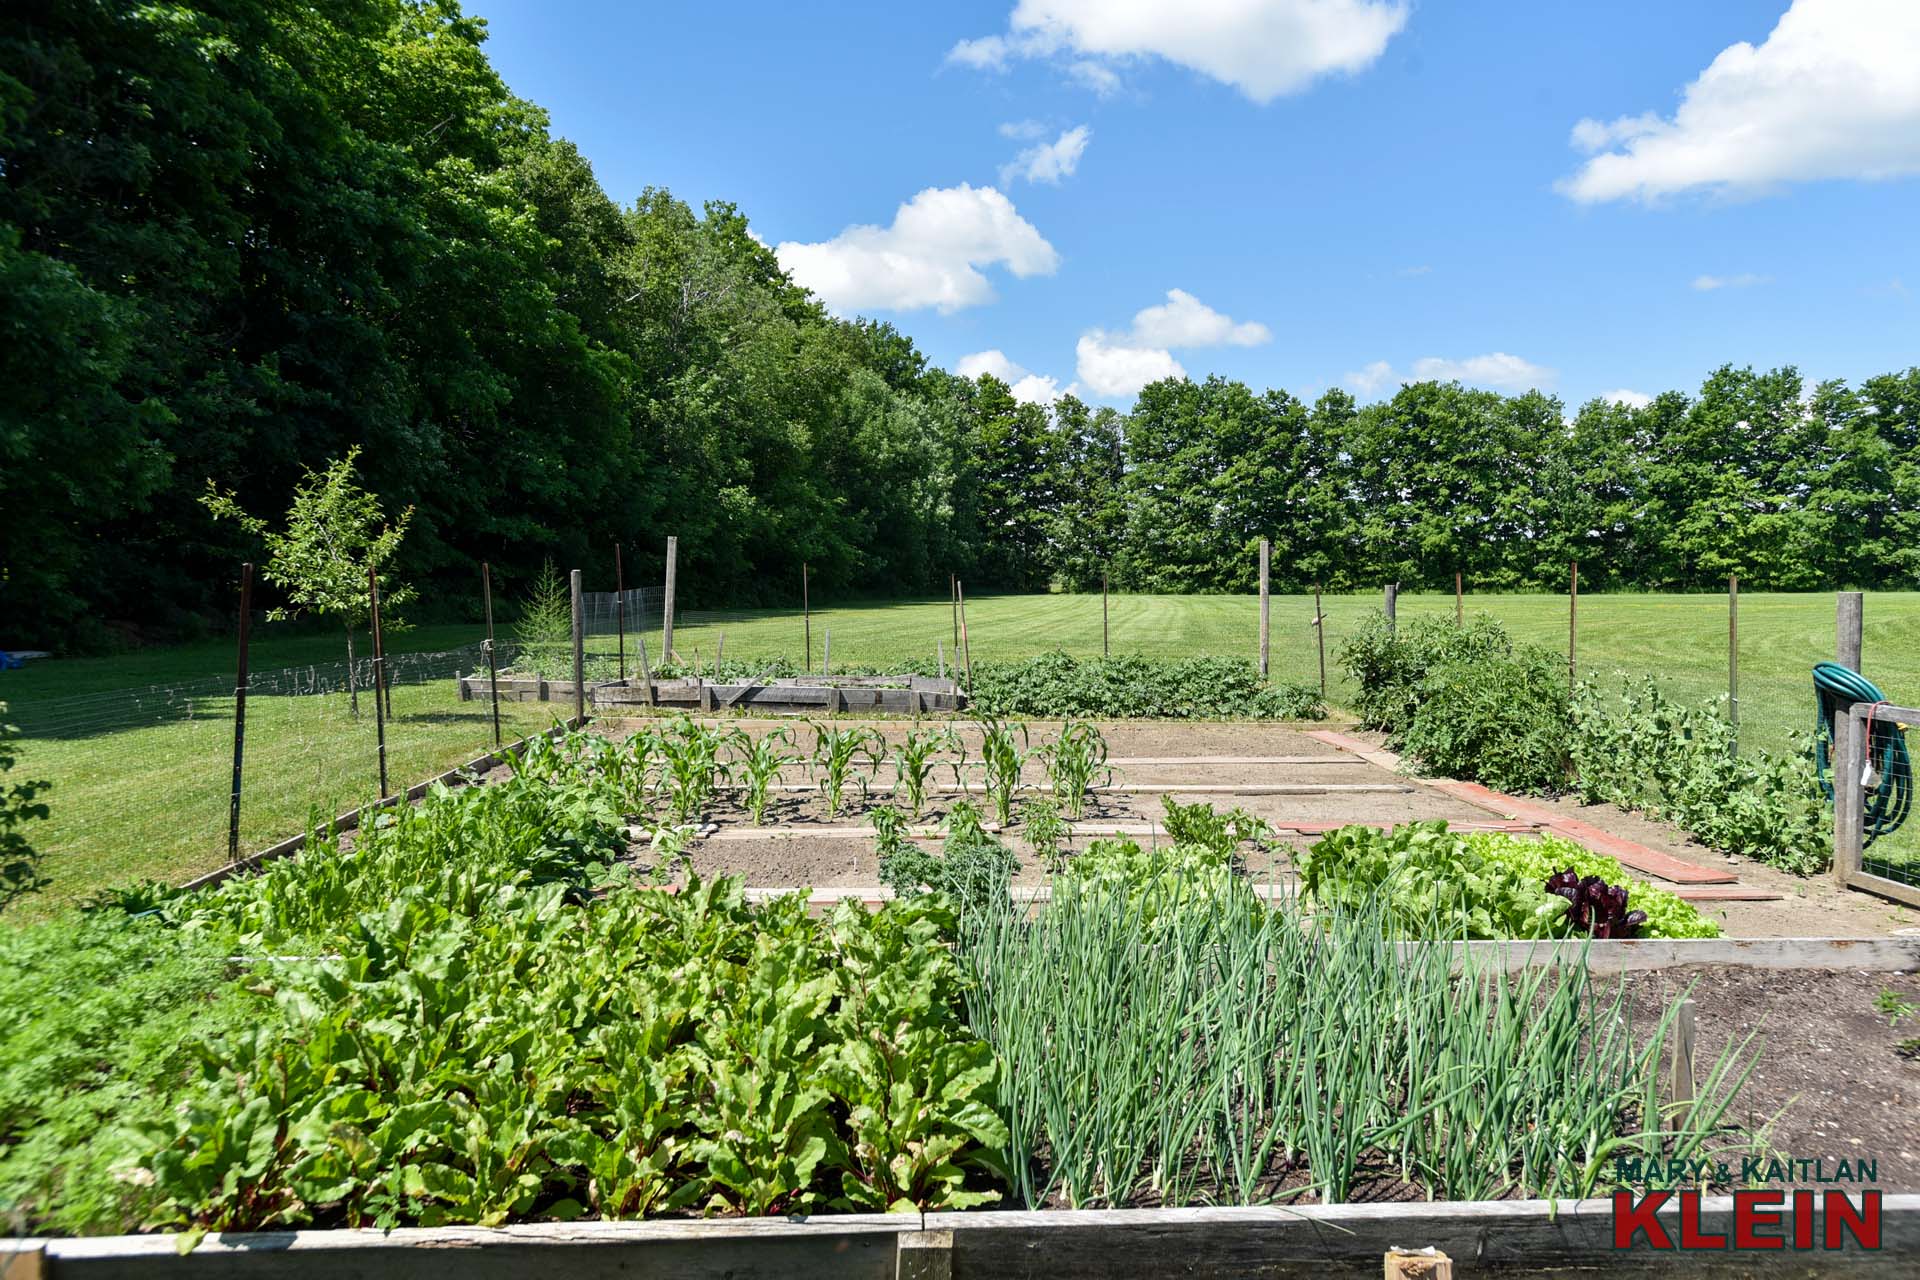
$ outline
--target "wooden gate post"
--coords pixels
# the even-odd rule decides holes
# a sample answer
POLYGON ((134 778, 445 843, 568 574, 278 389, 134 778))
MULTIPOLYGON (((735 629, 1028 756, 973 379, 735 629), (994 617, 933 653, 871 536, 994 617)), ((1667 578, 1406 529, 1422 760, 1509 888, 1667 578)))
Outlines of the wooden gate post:
POLYGON ((1837 598, 1837 661, 1857 673, 1861 670, 1863 626, 1863 595, 1859 592, 1841 592, 1837 598))
POLYGON ((669 665, 674 661, 673 630, 677 561, 677 535, 667 537, 666 562, 663 607, 663 646, 662 663, 669 665))

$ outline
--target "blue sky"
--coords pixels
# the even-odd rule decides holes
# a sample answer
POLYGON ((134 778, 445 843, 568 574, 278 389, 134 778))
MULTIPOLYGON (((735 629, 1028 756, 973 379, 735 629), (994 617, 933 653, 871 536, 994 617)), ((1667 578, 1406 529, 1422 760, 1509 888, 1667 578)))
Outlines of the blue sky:
POLYGON ((1003 0, 998 4, 638 5, 608 0, 468 0, 490 24, 489 54, 514 90, 550 110, 555 132, 577 142, 616 201, 657 184, 692 202, 728 199, 835 310, 892 319, 939 365, 1000 372, 1035 397, 1070 386, 1094 403, 1128 404, 1134 385, 1175 365, 1311 397, 1330 385, 1383 396, 1403 377, 1437 374, 1509 391, 1536 384, 1575 404, 1599 394, 1691 389, 1717 364, 1796 365, 1809 377, 1855 379, 1920 363, 1920 4, 1909 0, 1618 0, 1604 5, 1370 0, 1003 0))

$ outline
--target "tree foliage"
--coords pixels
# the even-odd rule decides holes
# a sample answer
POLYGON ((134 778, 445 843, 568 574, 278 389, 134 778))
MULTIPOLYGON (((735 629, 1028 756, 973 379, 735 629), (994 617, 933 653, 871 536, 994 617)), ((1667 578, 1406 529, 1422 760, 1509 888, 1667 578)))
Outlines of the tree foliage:
POLYGON ((604 585, 619 542, 637 577, 654 573, 665 534, 679 534, 684 604, 788 602, 807 562, 820 597, 942 591, 951 572, 978 590, 1046 587, 1237 591, 1251 587, 1257 539, 1272 538, 1276 586, 1449 585, 1456 569, 1483 590, 1558 586, 1576 556, 1590 586, 1701 587, 1736 572, 1755 589, 1920 584, 1920 369, 1804 393, 1797 370, 1717 369, 1694 396, 1672 391, 1637 409, 1419 383, 1366 407, 1336 390, 1311 403, 1219 378, 1153 384, 1127 415, 1064 397, 1050 408, 1018 402, 1004 383, 944 373, 889 322, 835 317, 787 278, 742 211, 721 201, 696 209, 657 187, 620 206, 537 107, 512 95, 484 56, 485 25, 450 0, 183 0, 134 6, 103 0, 20 0, 0 10, 0 528, 0 610, 16 643, 83 644, 190 629, 226 612, 219 585, 251 550, 244 527, 217 523, 199 499, 210 481, 244 510, 281 510, 309 471, 356 450, 366 486, 415 516, 394 568, 442 610, 472 613, 482 559, 517 593, 549 557, 604 585))

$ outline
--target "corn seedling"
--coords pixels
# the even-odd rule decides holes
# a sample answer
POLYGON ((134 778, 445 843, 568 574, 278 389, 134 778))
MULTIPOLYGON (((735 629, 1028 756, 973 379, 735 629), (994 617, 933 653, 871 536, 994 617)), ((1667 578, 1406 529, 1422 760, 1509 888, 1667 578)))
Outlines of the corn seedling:
POLYGON ((720 759, 730 735, 701 725, 686 717, 680 717, 667 724, 660 734, 659 745, 671 813, 675 821, 683 822, 703 812, 715 786, 730 776, 729 766, 720 759))
POLYGON ((949 726, 937 729, 910 731, 894 749, 893 760, 896 772, 895 789, 904 790, 912 817, 918 818, 924 810, 928 781, 937 764, 936 758, 942 751, 962 751, 960 740, 949 726))
POLYGON ((846 784, 850 780, 856 759, 865 754, 869 769, 878 761, 877 749, 885 741, 876 731, 863 727, 837 728, 815 722, 812 726, 816 735, 812 757, 819 789, 826 803, 829 817, 836 817, 841 811, 846 784))
POLYGON ((998 823, 1003 827, 1011 822, 1015 798, 1020 788, 1023 769, 1032 752, 1028 747, 1028 733, 1025 723, 989 719, 981 721, 983 738, 981 750, 985 786, 998 823))
MULTIPOLYGON (((1086 801, 1095 779, 1105 769, 1109 748, 1098 728, 1090 723, 1068 720, 1054 740, 1038 749, 1047 766, 1055 803, 1068 819, 1078 819, 1083 815, 1086 801)), ((1106 770, 1107 781, 1111 781, 1111 770, 1106 770)))
POLYGON ((743 802, 755 826, 763 824, 771 786, 785 766, 797 762, 801 756, 792 749, 793 737, 791 730, 783 727, 770 732, 745 747, 737 762, 743 777, 743 802))

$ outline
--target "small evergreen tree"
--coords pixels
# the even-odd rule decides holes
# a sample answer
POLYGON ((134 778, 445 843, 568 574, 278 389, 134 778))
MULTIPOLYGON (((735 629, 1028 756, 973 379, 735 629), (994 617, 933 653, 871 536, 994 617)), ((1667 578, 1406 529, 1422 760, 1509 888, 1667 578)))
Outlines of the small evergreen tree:
POLYGON ((565 666, 570 657, 572 624, 571 593, 551 559, 547 559, 523 602, 514 633, 519 652, 515 662, 528 667, 532 674, 550 676, 565 666))

